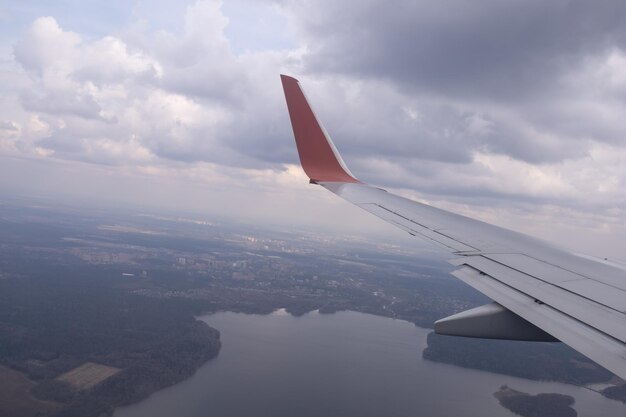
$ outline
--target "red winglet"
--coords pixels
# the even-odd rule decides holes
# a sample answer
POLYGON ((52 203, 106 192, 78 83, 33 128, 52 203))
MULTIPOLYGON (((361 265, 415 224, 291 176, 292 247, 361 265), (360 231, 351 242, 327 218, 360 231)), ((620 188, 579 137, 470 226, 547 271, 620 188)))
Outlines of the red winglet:
POLYGON ((305 172, 313 182, 340 182, 361 183, 349 171, 325 130, 318 121, 316 116, 309 104, 297 79, 281 74, 281 79, 284 91, 301 164, 305 172))

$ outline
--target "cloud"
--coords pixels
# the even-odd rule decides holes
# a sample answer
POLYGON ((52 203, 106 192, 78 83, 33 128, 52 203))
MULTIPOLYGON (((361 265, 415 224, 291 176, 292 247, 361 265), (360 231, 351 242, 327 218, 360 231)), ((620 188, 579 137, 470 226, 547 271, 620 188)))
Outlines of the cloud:
POLYGON ((63 31, 53 17, 48 16, 39 18, 35 20, 15 46, 15 57, 20 64, 27 70, 36 72, 39 76, 43 77, 48 74, 54 74, 58 73, 65 74, 71 70, 71 64, 74 60, 75 47, 80 44, 81 40, 80 36, 75 33, 67 31, 63 31))
MULTIPOLYGON (((150 50, 134 49, 121 39, 111 36, 93 40, 62 29, 53 17, 43 17, 35 20, 15 46, 15 58, 32 77, 32 83, 20 91, 21 102, 25 111, 37 114, 48 127, 47 136, 34 139, 35 145, 29 149, 44 148, 57 157, 109 164, 119 164, 151 161, 158 157, 176 159, 195 159, 215 141, 214 133, 222 121, 229 118, 226 106, 221 103, 213 105, 201 105, 192 98, 179 93, 164 80, 163 67, 150 50)), ((200 10, 195 6, 188 11, 188 15, 200 19, 215 9, 200 10)), ((189 30, 198 40, 211 32, 199 32, 190 22, 189 30)), ((33 138, 24 137, 24 142, 32 142, 33 138)), ((169 78, 174 70, 167 66, 169 78)), ((190 74, 182 74, 180 79, 188 78, 190 74)))
POLYGON ((45 149, 56 157, 107 164, 189 162, 205 161, 230 166, 282 169, 285 162, 295 162, 286 113, 276 111, 277 107, 285 109, 278 75, 284 61, 289 61, 290 51, 234 54, 223 32, 229 20, 222 14, 220 1, 199 1, 186 8, 180 33, 147 29, 139 25, 120 34, 93 38, 63 29, 53 17, 37 18, 26 30, 14 47, 14 57, 28 75, 29 82, 17 91, 24 111, 37 115, 50 128, 46 137, 21 136, 23 150, 45 149), (275 146, 277 135, 283 140, 279 147, 275 146))
POLYGON ((479 2, 456 1, 440 2, 402 0, 394 3, 394 8, 379 0, 368 0, 359 3, 324 1, 287 1, 286 6, 295 21, 294 25, 310 50, 305 59, 310 70, 340 72, 397 80, 418 91, 444 91, 448 94, 503 98, 524 96, 536 92, 555 81, 563 71, 590 54, 596 54, 615 43, 622 44, 626 38, 624 20, 626 5, 619 1, 609 1, 599 4, 577 1, 546 3, 538 0, 524 2, 491 0, 479 2))
MULTIPOLYGON (((284 186, 292 191, 302 178, 295 167, 298 163, 278 74, 288 73, 299 77, 318 114, 351 168, 360 178, 439 205, 511 226, 513 220, 505 211, 512 210, 532 227, 533 212, 545 223, 564 215, 579 229, 610 226, 624 229, 614 220, 623 214, 626 152, 623 122, 626 118, 626 7, 623 2, 609 1, 595 4, 579 1, 549 3, 537 1, 436 2, 400 0, 391 5, 380 0, 336 2, 280 0, 253 3, 260 15, 286 19, 274 29, 281 32, 263 36, 263 48, 246 48, 242 42, 255 34, 236 34, 249 27, 236 20, 250 0, 235 0, 226 7, 218 0, 199 0, 186 6, 164 7, 166 27, 155 26, 160 9, 151 11, 151 22, 130 14, 117 20, 132 23, 101 33, 106 22, 99 22, 98 34, 74 28, 58 15, 39 17, 24 28, 2 67, 0 141, 1 154, 47 161, 71 161, 146 176, 215 185, 216 181, 257 194, 276 193, 284 186)), ((272 30, 271 25, 250 25, 250 30, 272 30)))
MULTIPOLYGON (((597 77, 604 69, 614 74, 610 79, 619 82, 619 69, 622 65, 619 59, 626 44, 626 6, 623 2, 611 1, 594 4, 582 1, 547 3, 539 1, 524 2, 502 1, 466 2, 397 1, 391 8, 385 2, 370 0, 355 4, 351 2, 285 1, 286 6, 300 39, 308 47, 302 62, 309 73, 341 74, 353 78, 383 80, 409 96, 446 101, 491 119, 493 135, 488 138, 487 145, 491 150, 535 163, 553 162, 583 155, 590 149, 586 140, 615 140, 615 131, 621 129, 619 120, 625 117, 623 105, 604 102, 605 98, 613 96, 602 77, 597 77), (588 88, 593 80, 606 85, 592 103, 590 95, 599 93, 597 89, 588 88), (580 126, 580 120, 590 120, 591 126, 580 126)), ((475 146, 485 146, 485 140, 475 146)))
POLYGON ((162 87, 186 95, 221 101, 227 99, 232 100, 238 96, 238 81, 245 79, 241 66, 237 64, 235 56, 231 52, 229 43, 223 34, 228 20, 221 12, 221 2, 213 1, 200 1, 187 8, 184 18, 183 34, 179 36, 163 31, 159 31, 145 40, 142 46, 151 52, 155 58, 159 60, 166 69, 163 74, 162 87))

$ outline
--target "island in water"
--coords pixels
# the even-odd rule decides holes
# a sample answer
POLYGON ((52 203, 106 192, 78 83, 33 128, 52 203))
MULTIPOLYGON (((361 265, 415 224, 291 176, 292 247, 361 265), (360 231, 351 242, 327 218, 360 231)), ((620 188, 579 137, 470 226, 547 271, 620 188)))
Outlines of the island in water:
POLYGON ((577 417, 577 412, 571 407, 575 402, 573 397, 566 395, 554 393, 545 393, 534 395, 518 391, 503 385, 494 395, 502 406, 514 413, 523 417, 577 417))

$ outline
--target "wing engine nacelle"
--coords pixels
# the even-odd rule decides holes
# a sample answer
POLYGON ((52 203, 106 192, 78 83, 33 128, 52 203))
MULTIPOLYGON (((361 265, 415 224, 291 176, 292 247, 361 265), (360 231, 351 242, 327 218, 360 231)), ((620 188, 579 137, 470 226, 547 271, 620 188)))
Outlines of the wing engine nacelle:
POLYGON ((497 303, 488 304, 458 313, 435 322, 434 329, 437 334, 478 338, 532 341, 554 342, 559 340, 497 303))

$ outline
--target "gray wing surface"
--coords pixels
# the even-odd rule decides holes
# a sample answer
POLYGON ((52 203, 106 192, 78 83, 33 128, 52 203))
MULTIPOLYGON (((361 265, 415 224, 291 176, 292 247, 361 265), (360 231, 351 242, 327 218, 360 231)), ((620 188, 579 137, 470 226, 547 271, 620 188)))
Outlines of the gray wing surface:
POLYGON ((442 247, 453 255, 450 262, 458 268, 452 274, 491 298, 495 303, 445 318, 435 323, 435 332, 464 336, 531 340, 560 340, 626 380, 626 270, 619 265, 574 254, 538 239, 407 199, 360 182, 346 168, 331 140, 321 126, 307 102, 297 80, 281 75, 300 158, 312 183, 318 184, 340 197, 414 236, 426 239, 442 247), (319 127, 320 134, 312 135, 302 128, 302 120, 314 121, 319 127), (310 144, 314 141, 326 141, 331 152, 311 151, 310 144), (338 157, 337 169, 325 159, 338 157), (329 173, 327 169, 340 171, 329 173))

